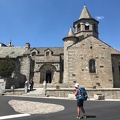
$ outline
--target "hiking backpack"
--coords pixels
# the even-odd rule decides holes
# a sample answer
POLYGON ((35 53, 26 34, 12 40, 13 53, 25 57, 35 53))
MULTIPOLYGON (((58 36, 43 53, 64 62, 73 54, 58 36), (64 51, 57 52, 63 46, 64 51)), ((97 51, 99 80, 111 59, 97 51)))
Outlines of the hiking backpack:
POLYGON ((81 86, 79 89, 79 93, 77 97, 78 100, 82 100, 86 101, 88 97, 87 92, 85 88, 81 86))

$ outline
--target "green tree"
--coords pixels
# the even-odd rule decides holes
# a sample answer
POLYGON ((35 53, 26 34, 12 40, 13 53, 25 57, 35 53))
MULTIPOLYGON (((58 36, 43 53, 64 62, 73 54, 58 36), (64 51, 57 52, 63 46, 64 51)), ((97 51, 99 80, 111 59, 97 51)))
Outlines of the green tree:
POLYGON ((8 56, 4 57, 6 58, 0 60, 0 76, 3 77, 10 77, 12 72, 15 70, 16 66, 15 61, 13 60, 8 56))

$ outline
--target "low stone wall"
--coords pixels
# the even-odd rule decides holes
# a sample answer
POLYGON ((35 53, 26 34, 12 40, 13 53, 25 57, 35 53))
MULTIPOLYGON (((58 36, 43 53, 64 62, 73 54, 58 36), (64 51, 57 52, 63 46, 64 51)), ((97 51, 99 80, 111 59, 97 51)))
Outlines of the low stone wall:
MULTIPOLYGON (((94 95, 100 95, 104 96, 104 99, 120 99, 120 88, 103 88, 97 89, 99 88, 95 89, 86 88, 89 98, 94 98, 94 95)), ((48 96, 61 97, 66 97, 71 96, 69 95, 74 93, 74 88, 58 88, 60 89, 52 88, 48 88, 46 89, 46 93, 48 96)))
POLYGON ((5 90, 0 92, 0 94, 5 95, 20 95, 25 94, 25 89, 23 88, 24 89, 20 88, 22 89, 18 88, 20 89, 5 89, 5 90))
POLYGON ((68 97, 69 92, 70 93, 73 93, 73 89, 65 88, 58 89, 54 88, 49 88, 47 89, 46 90, 46 95, 50 96, 59 97, 68 97))
POLYGON ((101 89, 91 89, 93 90, 89 89, 86 91, 88 91, 88 95, 92 98, 95 94, 99 95, 103 95, 105 98, 106 99, 120 99, 120 88, 103 88, 101 89))

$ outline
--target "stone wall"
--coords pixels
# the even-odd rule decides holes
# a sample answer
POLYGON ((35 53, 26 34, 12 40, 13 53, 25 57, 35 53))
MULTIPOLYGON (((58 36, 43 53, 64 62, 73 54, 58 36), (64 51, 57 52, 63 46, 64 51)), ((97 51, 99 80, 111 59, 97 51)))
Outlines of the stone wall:
POLYGON ((15 88, 24 88, 25 82, 27 80, 25 75, 21 74, 17 72, 13 72, 11 77, 7 78, 6 81, 6 89, 10 89, 12 85, 15 85, 15 88))
MULTIPOLYGON (((95 95, 101 95, 105 96, 105 99, 120 99, 120 88, 105 88, 103 89, 86 89, 89 97, 91 99, 92 98, 93 100, 94 96, 95 95)), ((61 97, 68 97, 69 94, 73 94, 74 92, 74 88, 62 88, 58 89, 54 88, 55 89, 49 89, 49 87, 46 91, 46 93, 48 96, 61 97)))
MULTIPOLYGON (((115 53, 115 52, 118 53, 114 50, 111 50, 112 48, 106 45, 106 44, 99 40, 91 36, 76 44, 75 44, 67 49, 63 49, 67 51, 64 51, 64 81, 67 82, 71 82, 75 81, 79 83, 83 86, 87 87, 92 88, 94 84, 97 84, 99 88, 113 88, 113 81, 114 83, 112 67, 111 55, 111 51, 115 53), (93 73, 89 72, 89 62, 91 59, 95 60, 95 65, 96 71, 93 73)), ((65 46, 67 43, 68 42, 65 42, 65 46)), ((118 74, 117 76, 119 76, 118 74)))
POLYGON ((29 81, 31 76, 30 75, 30 71, 31 67, 30 69, 31 61, 30 57, 24 57, 20 59, 20 71, 19 71, 21 74, 26 76, 27 81, 29 81))

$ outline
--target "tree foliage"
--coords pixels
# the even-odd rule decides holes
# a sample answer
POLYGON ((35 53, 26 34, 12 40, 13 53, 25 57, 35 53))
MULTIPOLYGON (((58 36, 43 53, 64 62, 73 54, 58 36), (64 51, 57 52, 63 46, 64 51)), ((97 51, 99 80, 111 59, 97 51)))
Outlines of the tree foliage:
POLYGON ((12 72, 15 70, 16 66, 15 61, 13 60, 8 56, 4 57, 6 58, 0 60, 0 76, 3 77, 10 77, 12 72))

